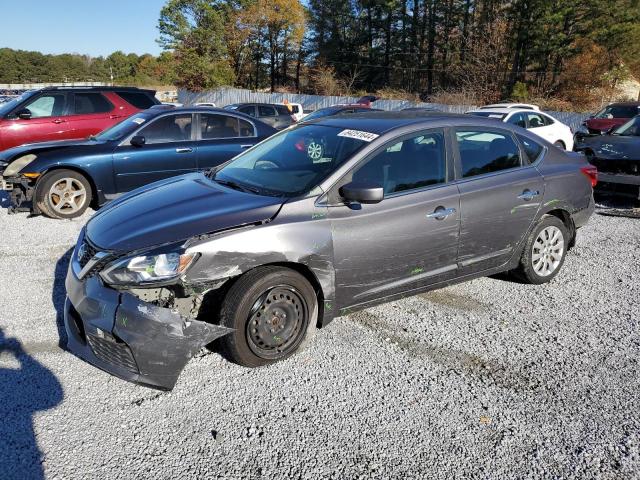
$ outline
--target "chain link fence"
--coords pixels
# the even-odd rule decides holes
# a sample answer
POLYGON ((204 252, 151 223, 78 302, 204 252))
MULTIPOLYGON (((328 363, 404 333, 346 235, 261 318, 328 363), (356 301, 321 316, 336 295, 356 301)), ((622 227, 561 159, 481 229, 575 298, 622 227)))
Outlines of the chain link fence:
MULTIPOLYGON (((337 104, 355 103, 359 97, 337 96, 327 96, 284 93, 265 93, 242 89, 230 88, 221 88, 216 90, 196 93, 183 90, 178 90, 178 102, 188 106, 196 103, 211 102, 220 107, 235 103, 247 103, 251 102, 268 103, 282 103, 286 100, 292 103, 298 103, 302 105, 304 110, 315 110, 337 104)), ((478 107, 473 105, 451 105, 432 103, 415 102, 400 100, 387 100, 383 99, 375 102, 374 107, 384 110, 395 111, 410 107, 426 107, 449 113, 462 113, 478 107)), ((547 111, 553 117, 571 127, 574 131, 578 130, 588 115, 580 113, 547 111)))

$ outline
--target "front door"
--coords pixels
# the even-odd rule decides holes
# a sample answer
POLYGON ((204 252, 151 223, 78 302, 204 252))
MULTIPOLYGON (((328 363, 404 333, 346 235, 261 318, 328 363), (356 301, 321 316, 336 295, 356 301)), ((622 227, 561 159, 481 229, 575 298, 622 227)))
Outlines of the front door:
POLYGON ((199 118, 198 147, 197 158, 198 170, 206 171, 227 161, 251 147, 257 142, 256 129, 249 121, 232 115, 200 113, 199 118))
POLYGON ((182 174, 197 171, 197 143, 193 139, 193 114, 169 114, 156 119, 134 135, 144 137, 145 143, 141 146, 130 145, 130 139, 126 141, 116 149, 113 155, 117 193, 123 193, 158 180, 182 174))
POLYGON ((3 138, 4 147, 8 148, 27 143, 57 141, 69 138, 69 126, 65 115, 67 108, 67 93, 62 91, 51 91, 35 96, 24 105, 20 107, 9 116, 7 122, 2 122, 2 130, 0 134, 3 138), (21 112, 26 112, 30 114, 30 118, 22 119, 17 115, 21 112))
POLYGON ((446 181, 452 176, 451 164, 448 160, 444 131, 430 130, 411 134, 393 141, 380 149, 338 184, 336 188, 350 181, 384 186, 385 199, 377 204, 348 205, 332 201, 329 210, 333 236, 338 306, 342 308, 363 303, 451 278, 456 275, 460 206, 457 186, 446 181))
POLYGON ((518 145, 511 132, 499 129, 459 128, 456 132, 458 151, 458 170, 461 213, 459 260, 461 274, 472 273, 499 266, 507 262, 529 229, 538 211, 544 191, 544 180, 535 167, 524 162, 518 145))

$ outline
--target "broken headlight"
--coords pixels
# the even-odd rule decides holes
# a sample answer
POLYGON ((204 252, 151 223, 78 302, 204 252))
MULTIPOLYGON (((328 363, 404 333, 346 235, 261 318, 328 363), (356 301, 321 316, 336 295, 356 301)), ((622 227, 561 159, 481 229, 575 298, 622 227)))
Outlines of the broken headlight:
POLYGON ((161 283, 176 279, 185 272, 197 257, 198 253, 187 253, 179 251, 161 252, 126 257, 113 263, 100 273, 101 278, 108 284, 118 286, 139 285, 161 283))
POLYGON ((32 154, 28 154, 21 157, 17 159, 10 163, 3 173, 3 176, 7 177, 14 176, 20 172, 24 168, 32 162, 38 157, 32 154))

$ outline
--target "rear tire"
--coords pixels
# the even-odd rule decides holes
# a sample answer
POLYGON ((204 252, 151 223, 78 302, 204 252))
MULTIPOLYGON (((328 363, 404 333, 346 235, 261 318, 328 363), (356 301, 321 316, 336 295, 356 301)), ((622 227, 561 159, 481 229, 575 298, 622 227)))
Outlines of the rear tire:
POLYGON ((230 289, 223 302, 220 314, 220 324, 235 330, 221 339, 222 353, 232 361, 247 367, 257 367, 274 363, 290 356, 303 347, 315 333, 318 314, 318 306, 316 293, 308 281, 299 273, 291 269, 279 267, 260 267, 247 273, 238 279, 230 289))
POLYGON ((558 274, 564 263, 570 240, 569 232, 561 220, 553 216, 544 216, 535 227, 527 239, 521 258, 519 267, 513 272, 526 283, 535 284, 541 284, 549 282, 558 274))
POLYGON ((38 183, 36 193, 36 202, 39 209, 43 214, 51 218, 58 219, 69 219, 78 217, 82 215, 90 205, 92 198, 92 190, 91 185, 85 176, 75 171, 74 170, 56 170, 46 174, 38 183))

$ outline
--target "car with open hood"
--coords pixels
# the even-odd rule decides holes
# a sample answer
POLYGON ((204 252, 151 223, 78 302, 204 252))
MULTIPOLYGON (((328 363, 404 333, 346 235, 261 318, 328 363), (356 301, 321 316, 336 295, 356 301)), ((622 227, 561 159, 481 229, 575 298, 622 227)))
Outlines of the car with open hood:
POLYGON ((178 108, 167 106, 157 106, 133 116, 98 134, 83 140, 36 143, 13 148, 0 153, 0 188, 10 192, 10 212, 26 211, 36 214, 41 213, 53 218, 72 218, 82 215, 89 206, 98 207, 126 192, 155 181, 190 172, 205 171, 224 162, 273 134, 276 130, 244 114, 206 107, 178 108))
POLYGON ((581 154, 564 152, 523 129, 468 115, 373 112, 366 114, 328 117, 294 126, 270 138, 208 173, 194 173, 156 182, 136 190, 107 205, 91 218, 77 240, 66 281, 67 296, 64 314, 69 350, 91 363, 122 378, 158 388, 172 389, 186 363, 202 348, 216 340, 220 351, 229 359, 249 367, 268 365, 291 356, 308 342, 318 327, 326 326, 333 318, 370 306, 482 276, 510 270, 532 285, 548 282, 558 274, 576 238, 576 231, 587 222, 594 208, 592 190, 596 173, 581 154))
POLYGON ((583 138, 576 146, 576 150, 584 153, 591 164, 597 167, 599 179, 598 190, 628 196, 640 200, 640 114, 619 127, 613 130, 609 134, 583 138))

